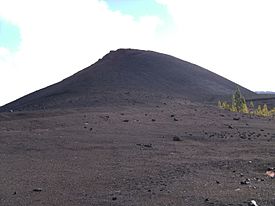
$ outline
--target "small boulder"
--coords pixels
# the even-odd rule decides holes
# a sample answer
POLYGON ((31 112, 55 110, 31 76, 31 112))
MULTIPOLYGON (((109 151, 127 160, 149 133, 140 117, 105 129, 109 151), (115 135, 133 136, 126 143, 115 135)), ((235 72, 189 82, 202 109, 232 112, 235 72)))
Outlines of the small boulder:
POLYGON ((176 136, 174 136, 173 139, 173 141, 181 141, 180 137, 176 136))
POLYGON ((250 179, 246 179, 240 182, 241 185, 246 185, 250 184, 250 179))
POLYGON ((149 148, 153 147, 152 146, 152 144, 145 144, 142 146, 149 148))
POLYGON ((33 189, 33 192, 42 192, 44 190, 41 188, 37 188, 33 189))

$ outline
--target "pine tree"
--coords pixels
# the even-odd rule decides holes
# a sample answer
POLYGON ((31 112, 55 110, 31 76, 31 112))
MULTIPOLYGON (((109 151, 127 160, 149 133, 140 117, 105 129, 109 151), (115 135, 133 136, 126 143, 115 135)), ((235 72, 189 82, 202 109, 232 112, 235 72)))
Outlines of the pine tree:
POLYGON ((234 112, 238 112, 237 107, 237 103, 235 95, 233 93, 232 100, 231 111, 234 112))
POLYGON ((275 115, 275 108, 274 108, 269 111, 269 115, 275 115))
POLYGON ((219 99, 218 104, 218 106, 221 110, 223 107, 222 108, 222 103, 219 99))
POLYGON ((250 101, 250 108, 253 109, 254 109, 254 105, 253 101, 250 101))
POLYGON ((263 105, 263 108, 260 104, 255 111, 254 107, 255 108, 253 101, 250 101, 249 105, 249 109, 248 107, 245 99, 244 96, 243 97, 240 90, 237 86, 237 88, 235 92, 232 96, 232 104, 230 104, 225 101, 218 101, 218 107, 222 109, 228 110, 233 112, 248 113, 257 115, 262 116, 270 116, 275 115, 275 108, 268 110, 268 108, 266 104, 263 105))
POLYGON ((240 112, 242 108, 241 93, 239 89, 238 87, 234 95, 233 96, 233 102, 234 100, 233 104, 235 105, 237 113, 238 112, 240 112))
POLYGON ((248 108, 246 104, 243 104, 242 111, 244 113, 248 114, 249 112, 248 108))
POLYGON ((258 115, 262 115, 262 110, 261 105, 258 105, 258 107, 256 113, 258 115))
POLYGON ((269 114, 268 108, 266 104, 265 103, 262 109, 262 115, 264 116, 268 116, 269 114))
POLYGON ((241 107, 241 112, 246 113, 248 113, 248 109, 245 98, 243 96, 241 99, 242 104, 241 105, 242 109, 241 107))
POLYGON ((225 110, 230 110, 231 108, 229 104, 225 101, 223 102, 222 103, 222 108, 227 109, 225 110))
POLYGON ((248 110, 245 98, 243 97, 239 88, 237 86, 237 88, 234 95, 232 97, 232 111, 247 113, 248 113, 248 110))

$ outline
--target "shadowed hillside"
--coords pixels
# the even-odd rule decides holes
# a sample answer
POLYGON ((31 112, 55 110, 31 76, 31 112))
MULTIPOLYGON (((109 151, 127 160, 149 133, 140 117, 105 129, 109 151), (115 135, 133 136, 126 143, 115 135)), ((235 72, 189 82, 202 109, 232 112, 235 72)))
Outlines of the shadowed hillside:
POLYGON ((275 94, 258 94, 256 98, 252 98, 247 100, 248 101, 253 101, 256 106, 258 105, 262 105, 267 104, 268 107, 270 108, 274 108, 275 106, 275 94))
MULTIPOLYGON (((111 52, 94 64, 66 79, 60 82, 25 96, 0 108, 1 111, 15 110, 29 110, 55 108, 62 108, 81 107, 112 104, 116 105, 135 104, 144 104, 152 102, 157 102, 161 99, 170 98, 184 98, 192 101, 205 102, 214 102, 221 98, 231 95, 237 86, 236 84, 216 74, 198 66, 171 56, 150 51, 135 50, 129 49, 121 49, 111 52)), ((256 94, 242 87, 240 87, 243 94, 249 97, 256 94)))

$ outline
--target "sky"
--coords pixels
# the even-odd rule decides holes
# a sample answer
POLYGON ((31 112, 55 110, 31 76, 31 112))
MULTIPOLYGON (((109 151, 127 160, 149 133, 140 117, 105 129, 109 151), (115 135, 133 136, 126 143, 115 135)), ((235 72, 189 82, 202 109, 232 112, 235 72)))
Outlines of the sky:
POLYGON ((275 49, 275 0, 120 0, 0 0, 0 106, 5 104, 29 93, 59 81, 94 63, 111 50, 122 48, 130 48, 150 50, 166 53, 196 64, 225 77, 253 91, 275 91, 275 63, 274 59, 275 49))

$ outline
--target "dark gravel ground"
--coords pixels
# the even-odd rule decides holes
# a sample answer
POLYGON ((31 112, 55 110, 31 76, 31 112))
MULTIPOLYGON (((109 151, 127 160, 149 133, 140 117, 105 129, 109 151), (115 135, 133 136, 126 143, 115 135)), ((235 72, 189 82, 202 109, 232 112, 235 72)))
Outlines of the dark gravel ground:
POLYGON ((72 205, 97 205, 147 205, 242 206, 249 205, 250 200, 255 200, 259 206, 275 206, 275 179, 268 177, 265 173, 268 168, 275 167, 275 120, 271 118, 260 118, 226 112, 213 107, 193 104, 180 102, 167 102, 149 106, 115 107, 100 107, 64 110, 55 110, 14 113, 0 113, 0 205, 6 206, 45 205, 67 206, 72 205))

